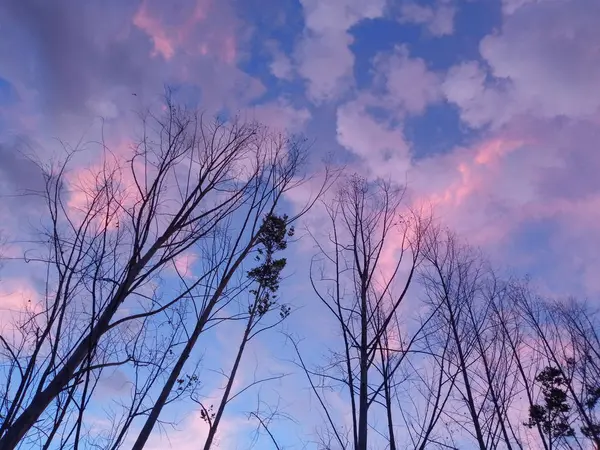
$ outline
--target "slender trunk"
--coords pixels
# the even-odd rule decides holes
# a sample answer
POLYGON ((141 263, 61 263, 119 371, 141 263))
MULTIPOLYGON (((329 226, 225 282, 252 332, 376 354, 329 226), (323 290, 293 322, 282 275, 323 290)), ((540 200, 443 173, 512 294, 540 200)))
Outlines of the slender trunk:
POLYGON ((161 392, 146 421, 135 443, 131 450, 139 450, 143 449, 158 418, 176 382, 196 343, 208 320, 209 314, 207 309, 198 321, 190 337, 161 392))
POLYGON ((507 450, 512 450, 512 447, 505 422, 505 415, 501 410, 497 393, 494 387, 494 377, 491 372, 484 346, 474 317, 470 309, 469 314, 471 321, 474 330, 478 348, 484 368, 486 379, 490 392, 491 399, 493 404, 494 410, 498 418, 499 424, 506 446, 507 450))
POLYGON ((367 442, 368 424, 367 420, 368 400, 368 354, 367 317, 368 315, 366 285, 365 280, 361 280, 363 286, 361 294, 361 337, 360 360, 360 375, 359 398, 358 438, 358 443, 357 450, 367 450, 367 442))
POLYGON ((457 346, 460 370, 462 375, 467 397, 467 404, 469 411, 475 430, 476 437, 480 450, 486 450, 485 442, 477 414, 475 406, 474 398, 472 394, 472 390, 467 370, 466 360, 457 327, 456 318, 454 312, 447 295, 446 296, 445 300, 450 317, 450 323, 454 339, 457 346))
MULTIPOLYGON (((529 408, 530 408, 535 404, 532 394, 528 377, 525 372, 525 369, 522 364, 516 344, 512 340, 510 331, 506 325, 504 317, 499 314, 499 310, 494 305, 494 310, 497 315, 504 334, 509 344, 524 386, 529 408)), ((545 450, 551 450, 547 442, 546 437, 539 423, 535 424, 545 450)))
POLYGON ((388 365, 389 361, 386 361, 384 364, 383 376, 384 390, 386 409, 387 422, 388 428, 389 446, 389 450, 396 450, 394 427, 393 427, 392 404, 391 391, 390 380, 389 367, 388 365))
POLYGON ((249 319, 239 348, 224 392, 223 396, 216 414, 211 426, 204 446, 204 450, 209 450, 215 437, 218 426, 222 417, 232 389, 236 374, 240 364, 246 345, 248 341, 254 320, 254 316, 256 313, 256 306, 253 312, 249 319))
POLYGON ((145 445, 160 414, 176 382, 198 339, 210 317, 214 307, 223 293, 233 275, 251 250, 254 243, 254 238, 243 252, 239 256, 220 283, 201 316, 198 320, 192 334, 189 339, 162 390, 131 450, 142 450, 145 445))
POLYGON ((340 276, 340 259, 337 229, 334 223, 333 230, 334 240, 336 247, 335 254, 336 298, 335 303, 343 337, 345 357, 345 364, 347 375, 347 379, 349 394, 351 405, 352 420, 353 442, 354 447, 357 448, 358 444, 357 427, 357 414, 355 394, 355 383, 352 365, 351 350, 351 343, 349 342, 347 326, 343 321, 342 302, 340 292, 341 283, 340 276))
POLYGON ((128 289, 134 278, 141 269, 141 266, 136 272, 132 271, 125 282, 117 292, 104 312, 100 317, 96 325, 91 331, 80 343, 46 388, 37 392, 28 406, 15 421, 0 440, 0 450, 11 450, 15 448, 47 408, 55 397, 67 386, 79 366, 89 354, 89 348, 95 346, 109 327, 110 321, 125 298, 128 289))

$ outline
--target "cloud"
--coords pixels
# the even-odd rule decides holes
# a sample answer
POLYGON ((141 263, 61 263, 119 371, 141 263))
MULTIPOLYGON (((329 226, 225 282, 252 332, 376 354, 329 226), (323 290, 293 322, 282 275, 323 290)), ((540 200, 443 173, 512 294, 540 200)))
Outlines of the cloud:
POLYGON ((410 1, 402 3, 400 10, 400 17, 399 21, 402 23, 411 23, 424 25, 429 32, 434 36, 438 37, 453 34, 454 30, 454 19, 456 12, 455 6, 446 1, 439 1, 433 6, 425 6, 410 1))
POLYGON ((305 29, 302 37, 296 49, 295 55, 298 65, 298 72, 307 82, 307 94, 314 102, 329 101, 337 98, 353 85, 352 71, 354 64, 354 55, 349 47, 353 40, 349 32, 351 28, 360 22, 367 19, 375 19, 383 16, 385 8, 385 0, 378 0, 366 2, 361 0, 333 0, 329 1, 311 0, 301 0, 305 21, 305 29))
POLYGON ((485 129, 481 143, 469 149, 456 149, 450 156, 428 159, 415 168, 414 178, 420 170, 424 186, 434 179, 439 181, 437 196, 455 205, 441 213, 460 228, 467 229, 471 239, 496 248, 496 254, 516 262, 535 259, 538 265, 531 263, 528 270, 539 270, 561 289, 571 289, 575 292, 599 292, 600 287, 591 274, 600 270, 599 258, 589 252, 590 246, 597 245, 592 224, 598 220, 597 207, 600 196, 600 185, 590 169, 598 164, 595 148, 600 136, 600 47, 592 43, 600 42, 600 3, 584 0, 542 0, 516 3, 507 11, 501 28, 483 39, 480 44, 481 61, 468 61, 451 68, 443 81, 442 89, 448 101, 457 105, 461 120, 471 127, 485 129), (551 225, 550 241, 543 248, 556 259, 552 269, 532 255, 524 255, 509 243, 531 224, 551 225), (487 163, 480 164, 483 154, 476 149, 494 142, 520 142, 513 150, 499 154, 487 163), (450 173, 455 173, 454 181, 447 180, 450 173), (448 164, 461 170, 451 169, 448 164))
POLYGON ((526 178, 513 177, 513 183, 508 179, 507 164, 514 165, 508 158, 516 153, 523 151, 524 141, 500 136, 488 138, 470 148, 456 149, 450 154, 432 157, 418 162, 412 169, 409 175, 411 190, 416 194, 416 204, 432 205, 435 209, 436 214, 443 218, 448 225, 468 235, 475 245, 486 244, 493 224, 500 226, 493 209, 509 208, 514 211, 520 206, 528 202, 531 197, 531 189, 526 178))
POLYGON ((464 121, 475 128, 486 125, 501 126, 514 117, 525 114, 543 118, 569 117, 581 119, 596 115, 600 109, 600 46, 592 44, 600 41, 600 28, 596 25, 600 17, 600 3, 586 0, 557 1, 538 2, 519 9, 506 18, 500 32, 488 35, 480 43, 481 56, 489 68, 489 73, 477 62, 465 62, 451 69, 444 83, 444 91, 449 101, 456 104, 464 121))
POLYGON ((373 61, 373 84, 358 93, 355 98, 338 107, 336 119, 337 142, 360 159, 355 169, 367 176, 386 178, 390 176, 402 178, 411 165, 411 147, 403 132, 403 121, 407 116, 423 114, 429 105, 441 100, 440 77, 428 69, 424 60, 420 58, 411 58, 406 45, 395 46, 392 51, 378 54, 373 61))
MULTIPOLYGON (((13 117, 3 110, 1 116, 8 117, 15 129, 22 131, 23 120, 38 120, 27 129, 37 135, 50 134, 70 142, 77 141, 95 118, 100 116, 108 120, 125 122, 133 119, 132 111, 140 111, 159 97, 165 85, 195 85, 201 90, 202 107, 212 113, 225 106, 235 110, 264 92, 263 84, 237 68, 240 43, 238 37, 242 27, 229 1, 215 2, 208 0, 179 0, 169 8, 164 2, 145 0, 138 4, 129 2, 74 2, 59 0, 50 6, 44 1, 21 2, 10 0, 0 5, 0 14, 7 19, 0 29, 0 77, 13 86, 20 101, 9 107, 13 117)), ((132 128, 129 122, 121 127, 128 133, 132 128)))
MULTIPOLYGON (((176 449, 181 450, 195 450, 205 441, 208 434, 208 426, 200 416, 199 412, 191 412, 181 426, 174 430, 169 431, 167 435, 159 433, 158 431, 153 433, 145 447, 150 450, 176 449)), ((240 416, 236 417, 225 417, 221 420, 214 443, 215 447, 224 450, 237 449, 237 443, 242 441, 240 437, 244 432, 248 432, 255 425, 245 417, 240 416)))
MULTIPOLYGON (((26 278, 11 277, 7 279, 3 279, 0 288, 0 333, 6 338, 10 340, 14 337, 10 331, 13 330, 24 339, 26 336, 22 335, 23 330, 19 326, 23 320, 29 320, 31 315, 41 312, 40 297, 31 284, 30 280, 26 278)), ((16 339, 20 341, 21 337, 16 339)))
POLYGON ((113 369, 108 369, 101 373, 101 375, 98 380, 98 394, 114 397, 123 396, 128 394, 131 388, 132 382, 129 376, 121 369, 117 368, 113 369))
POLYGON ((359 158, 358 164, 352 167, 367 176, 388 178, 389 175, 402 178, 411 165, 411 148, 403 133, 403 122, 406 116, 423 114, 428 105, 441 100, 440 77, 429 69, 423 59, 410 57, 408 49, 405 45, 398 45, 388 52, 377 54, 372 63, 373 81, 370 86, 357 93, 356 97, 337 107, 336 120, 337 143, 359 158))
POLYGON ((86 220, 91 227, 87 230, 91 233, 107 230, 112 231, 118 229, 120 220, 127 217, 127 212, 141 201, 141 197, 132 170, 139 175, 143 170, 149 177, 152 171, 137 160, 132 166, 128 162, 135 147, 134 143, 113 141, 106 142, 112 151, 99 155, 89 151, 86 160, 66 169, 63 180, 68 188, 62 194, 68 194, 65 212, 74 224, 81 220, 86 220))
POLYGON ((411 197, 416 205, 434 205, 436 216, 442 218, 446 224, 468 238, 470 243, 484 248, 501 265, 509 261, 514 270, 522 270, 552 281, 555 292, 576 292, 587 296, 599 292, 600 286, 592 274, 600 270, 600 259, 591 249, 600 245, 594 229, 599 218, 600 186, 595 175, 583 166, 595 167, 596 158, 594 150, 600 132, 596 124, 578 121, 555 120, 551 121, 521 117, 518 121, 486 135, 471 146, 455 149, 447 154, 434 156, 416 161, 408 175, 411 197), (533 226, 538 230, 543 224, 549 229, 547 237, 526 247, 513 244, 522 233, 533 226))
POLYGON ((154 56, 160 55, 167 60, 172 58, 175 52, 175 43, 173 42, 174 38, 170 38, 162 27, 160 21, 152 16, 148 11, 146 2, 143 2, 133 18, 133 22, 135 26, 144 31, 151 37, 154 48, 152 54, 154 56))
POLYGON ((270 67, 271 71, 274 76, 281 79, 288 80, 292 79, 293 75, 293 69, 290 61, 288 57, 282 53, 279 53, 275 55, 270 67))
POLYGON ((516 96, 526 109, 540 116, 547 117, 565 116, 580 117, 595 113, 600 106, 600 46, 592 44, 600 41, 600 29, 597 25, 600 18, 600 3, 593 1, 580 0, 569 2, 544 2, 537 5, 521 9, 506 19, 501 34, 488 36, 480 43, 481 54, 490 65, 494 76, 510 80, 516 96), (551 31, 542 34, 543 29, 551 31))
MULTIPOLYGON (((505 15, 509 15, 514 13, 520 8, 531 4, 535 4, 544 2, 549 1, 558 1, 556 0, 502 0, 502 10, 505 15)), ((557 0, 560 1, 565 1, 567 2, 572 0, 557 0)))
POLYGON ((462 63, 453 67, 449 70, 443 83, 442 88, 448 101, 457 105, 462 121, 474 128, 480 128, 492 122, 499 124, 504 124, 512 114, 508 98, 512 96, 510 92, 505 92, 501 89, 489 86, 486 73, 476 61, 462 63))
POLYGON ((281 51, 277 42, 274 41, 268 42, 266 46, 268 51, 271 55, 272 60, 269 66, 270 71, 276 78, 289 81, 293 79, 295 70, 289 57, 285 53, 281 51))
POLYGON ((409 148, 401 129, 394 127, 382 120, 378 120, 366 110, 368 105, 360 98, 343 105, 337 109, 337 137, 338 143, 359 157, 358 170, 368 176, 385 178, 392 173, 402 176, 410 166, 409 148))
POLYGON ((420 58, 410 58, 408 49, 405 45, 395 46, 392 52, 379 54, 374 61, 375 84, 380 84, 384 86, 385 101, 394 109, 405 113, 418 114, 423 113, 426 107, 441 98, 440 83, 438 75, 428 70, 427 66, 424 60, 420 58))
POLYGON ((148 73, 143 69, 144 41, 137 40, 133 46, 126 38, 128 25, 126 16, 133 11, 130 5, 113 2, 102 4, 95 2, 71 2, 60 0, 50 5, 42 1, 22 2, 10 0, 0 6, 3 15, 12 19, 4 23, 1 31, 3 44, 0 48, 0 58, 5 62, 2 66, 2 76, 13 82, 20 82, 35 90, 37 103, 49 114, 60 114, 65 113, 80 114, 86 110, 85 104, 93 94, 141 85, 143 78, 148 78, 148 73), (18 55, 30 55, 29 59, 18 55))
POLYGON ((289 101, 283 98, 280 98, 272 102, 263 103, 254 107, 249 110, 249 114, 256 120, 279 132, 290 132, 294 133, 301 132, 307 122, 311 117, 310 111, 305 108, 297 108, 291 105, 289 101))
POLYGON ((150 0, 143 0, 133 18, 133 24, 148 35, 151 39, 154 47, 153 56, 160 56, 166 60, 171 60, 176 53, 182 51, 205 56, 210 54, 222 61, 229 64, 234 63, 238 57, 235 32, 236 24, 232 12, 228 7, 228 2, 215 2, 211 0, 177 0, 173 6, 166 11, 162 2, 150 0))
POLYGON ((193 265, 198 259, 197 255, 190 253, 183 253, 176 256, 173 261, 174 267, 176 271, 180 276, 185 277, 193 277, 193 265))

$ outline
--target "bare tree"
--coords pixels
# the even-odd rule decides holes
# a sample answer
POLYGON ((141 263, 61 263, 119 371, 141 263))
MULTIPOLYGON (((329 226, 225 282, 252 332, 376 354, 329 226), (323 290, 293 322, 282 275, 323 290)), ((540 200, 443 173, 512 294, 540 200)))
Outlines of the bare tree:
MULTIPOLYGON (((539 392, 534 379, 546 362, 535 350, 528 328, 519 313, 513 298, 514 281, 509 280, 498 290, 495 296, 491 299, 490 306, 492 310, 492 322, 500 334, 498 338, 501 342, 505 353, 507 366, 513 364, 512 384, 507 381, 506 385, 517 385, 513 396, 519 399, 524 399, 526 407, 529 411, 535 405, 539 392)), ((527 441, 519 431, 522 424, 510 419, 508 426, 516 444, 520 447, 527 445, 527 441)), ((540 424, 534 424, 537 434, 538 442, 544 449, 548 450, 547 438, 540 424)), ((496 284, 501 283, 495 276, 492 281, 496 284)))
MULTIPOLYGON (((596 448, 600 448, 600 430, 597 414, 596 382, 590 380, 590 370, 594 370, 595 365, 594 354, 589 352, 584 343, 588 340, 592 343, 597 332, 594 315, 590 313, 587 320, 576 311, 586 311, 585 306, 569 303, 565 304, 561 301, 547 299, 535 293, 530 284, 524 282, 515 284, 511 294, 518 313, 528 328, 535 343, 534 351, 546 361, 544 369, 539 371, 541 389, 550 389, 543 383, 548 383, 557 389, 564 388, 565 394, 565 408, 573 409, 572 414, 576 419, 584 437, 590 440, 596 448), (581 333, 584 329, 587 338, 581 339, 581 333)), ((578 444, 579 439, 575 432, 561 435, 578 444)), ((535 404, 530 407, 533 414, 539 405, 535 404)), ((542 430, 545 425, 542 420, 542 430)))
MULTIPOLYGON (((454 394, 443 413, 448 429, 447 435, 457 435, 462 431, 473 437, 479 448, 527 448, 533 444, 519 431, 525 426, 536 430, 538 441, 545 449, 583 447, 581 439, 575 432, 575 424, 579 423, 583 436, 595 443, 596 403, 594 385, 590 380, 590 345, 585 343, 594 341, 593 313, 588 322, 576 312, 582 306, 544 299, 536 294, 527 282, 500 280, 478 252, 459 241, 455 234, 432 226, 422 249, 427 262, 422 265, 420 273, 431 306, 438 309, 436 320, 439 346, 449 335, 452 342, 448 350, 438 351, 434 360, 439 364, 445 361, 460 373, 453 385, 454 394), (527 418, 520 416, 516 399, 523 399, 528 410, 527 418)), ((447 373, 448 379, 454 374, 452 370, 447 373)))
POLYGON ((374 268, 388 259, 380 257, 384 239, 373 224, 393 216, 375 207, 389 204, 370 194, 371 185, 355 177, 325 210, 332 224, 329 240, 316 240, 323 265, 311 272, 314 290, 336 320, 340 330, 341 350, 334 353, 330 364, 317 369, 309 368, 295 341, 299 363, 325 414, 327 429, 320 437, 325 448, 363 448, 365 433, 373 432, 387 448, 398 449, 398 436, 408 436, 412 448, 462 448, 468 440, 481 449, 566 448, 585 448, 586 439, 597 445, 599 399, 597 346, 599 341, 597 313, 581 302, 549 300, 538 296, 527 283, 499 277, 480 252, 464 243, 453 233, 440 226, 422 227, 418 247, 420 258, 415 259, 414 291, 423 290, 425 302, 420 308, 419 326, 408 327, 401 322, 408 317, 396 303, 388 279, 374 268), (326 392, 339 386, 347 390, 352 422, 349 432, 337 424, 333 410, 328 405, 326 392), (364 418, 370 415, 384 420, 385 428, 369 423, 364 432, 364 418), (381 406, 382 415, 377 417, 372 407, 381 406), (396 430, 399 419, 404 423, 404 429, 396 430))
MULTIPOLYGON (((395 335, 399 310, 405 301, 421 257, 421 239, 427 223, 402 205, 403 191, 386 182, 370 183, 356 175, 344 181, 335 199, 324 207, 330 222, 329 234, 326 240, 314 239, 320 253, 311 266, 311 282, 316 293, 338 325, 341 338, 340 349, 333 349, 332 364, 317 371, 308 368, 298 352, 300 362, 326 415, 330 429, 329 436, 343 449, 348 445, 356 449, 364 450, 368 449, 369 415, 375 405, 389 407, 391 403, 391 392, 394 387, 394 377, 403 358, 388 359, 386 355, 406 355, 415 336, 395 335), (324 383, 329 386, 342 385, 350 405, 352 424, 349 443, 328 409, 319 388, 324 383), (322 380, 316 384, 314 379, 322 380)), ((386 411, 388 442, 394 440, 392 411, 386 411)))
MULTIPOLYGON (((232 278, 239 274, 245 260, 250 256, 258 252, 265 226, 270 226, 270 219, 275 217, 276 209, 282 198, 289 190, 300 185, 305 180, 298 177, 298 171, 303 155, 297 146, 289 146, 290 142, 285 140, 272 142, 268 147, 267 160, 259 159, 255 171, 255 178, 252 185, 253 189, 248 199, 250 207, 238 219, 241 224, 238 232, 227 239, 227 243, 220 257, 218 267, 209 290, 195 295, 203 301, 197 312, 197 320, 179 357, 152 408, 132 449, 141 449, 147 440, 161 412, 202 332, 211 321, 219 320, 219 313, 223 307, 223 299, 231 298, 226 291, 232 278)), ((312 200, 296 216, 284 218, 285 227, 289 226, 306 212, 319 197, 328 184, 328 176, 312 200)))
MULTIPOLYGON (((78 418, 73 433, 65 431, 63 440, 81 437, 82 414, 103 368, 142 363, 127 347, 138 339, 167 339, 182 350, 166 367, 172 366, 162 394, 149 411, 148 431, 153 427, 200 333, 220 310, 217 306, 221 299, 231 299, 226 287, 258 245, 262 220, 274 212, 284 194, 304 181, 299 172, 305 153, 301 143, 270 133, 258 124, 235 122, 205 121, 201 115, 175 106, 167 99, 165 115, 144 117, 144 133, 124 163, 103 146, 103 163, 80 198, 67 190, 70 163, 77 151, 70 151, 62 165, 44 167, 45 190, 42 194, 49 214, 42 219, 47 253, 26 254, 26 262, 44 265, 47 275, 42 304, 18 327, 19 340, 3 339, 2 343, 15 368, 3 383, 3 421, 0 427, 0 449, 13 449, 35 429, 44 436, 70 415, 74 404, 78 418), (203 264, 201 274, 175 292, 162 283, 165 271, 174 260, 194 248, 220 256, 216 265, 203 264), (139 337, 140 326, 150 319, 162 321, 183 302, 197 312, 196 327, 180 344, 172 326, 161 335, 139 337)), ((145 356, 159 362, 162 355, 150 351, 145 356)))
MULTIPOLYGON (((474 356, 475 334, 467 319, 468 304, 474 301, 479 285, 479 272, 478 261, 457 243, 455 236, 439 227, 435 227, 428 234, 424 253, 428 264, 421 274, 425 289, 433 307, 440 305, 438 319, 440 332, 451 336, 452 344, 447 357, 459 370, 461 384, 456 386, 457 390, 467 409, 469 419, 478 447, 482 450, 486 450, 486 442, 478 406, 475 399, 475 390, 470 370, 474 356)), ((469 427, 462 427, 470 432, 469 427)))
MULTIPOLYGON (((508 449, 523 448, 518 435, 518 425, 511 419, 512 405, 521 388, 516 359, 521 357, 517 348, 518 334, 513 334, 503 308, 506 291, 505 283, 501 282, 479 252, 460 242, 456 235, 440 227, 431 227, 423 252, 428 262, 422 266, 421 276, 431 307, 437 308, 438 342, 442 343, 448 335, 452 342, 448 349, 445 344, 435 361, 439 364, 445 362, 439 357, 443 354, 448 365, 458 370, 459 376, 453 387, 458 400, 451 402, 451 408, 456 410, 457 414, 444 413, 448 418, 448 422, 472 435, 481 449, 503 447, 508 449), (466 409, 466 414, 457 407, 462 403, 466 409)), ((448 377, 454 375, 450 370, 448 377)))
POLYGON ((600 317, 597 309, 593 308, 587 303, 572 298, 565 302, 554 302, 550 307, 553 315, 558 316, 569 337, 572 346, 574 371, 573 376, 580 389, 581 402, 586 408, 590 421, 582 426, 581 430, 584 436, 596 441, 600 433, 600 317))

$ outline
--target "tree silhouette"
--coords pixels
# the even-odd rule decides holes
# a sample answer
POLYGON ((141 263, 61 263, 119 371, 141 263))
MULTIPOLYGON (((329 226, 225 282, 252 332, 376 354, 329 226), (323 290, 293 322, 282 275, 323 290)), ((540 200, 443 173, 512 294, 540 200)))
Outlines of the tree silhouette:
POLYGON ((563 378, 561 370, 551 366, 547 366, 536 376, 535 380, 542 385, 542 392, 544 400, 544 404, 535 404, 530 407, 529 416, 529 421, 524 424, 530 428, 540 426, 547 435, 550 449, 554 448, 554 444, 563 438, 575 436, 575 432, 570 423, 569 414, 571 408, 569 404, 566 387, 567 381, 563 378))

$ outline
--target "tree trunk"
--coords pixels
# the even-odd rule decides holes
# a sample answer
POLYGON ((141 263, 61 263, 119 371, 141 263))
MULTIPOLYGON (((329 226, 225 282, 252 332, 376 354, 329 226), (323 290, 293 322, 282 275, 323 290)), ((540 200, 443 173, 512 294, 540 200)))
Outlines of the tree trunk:
POLYGON ((367 419, 368 401, 368 354, 367 317, 368 315, 366 285, 365 280, 361 280, 362 285, 361 294, 361 337, 360 360, 360 375, 359 398, 358 439, 358 443, 357 450, 367 450, 367 445, 368 423, 367 419))
POLYGON ((250 332, 252 328, 253 321, 256 311, 254 310, 247 324, 240 347, 239 347, 224 393, 217 412, 211 426, 204 446, 204 450, 210 450, 213 441, 220 421, 222 417, 232 389, 236 374, 238 369, 247 343, 249 339, 250 332))
POLYGON ((171 373, 149 415, 137 439, 131 450, 142 450, 145 445, 158 418, 177 380, 180 376, 181 372, 208 320, 212 311, 228 284, 231 278, 251 250, 254 244, 255 237, 240 255, 221 282, 200 318, 198 320, 192 334, 171 373))

